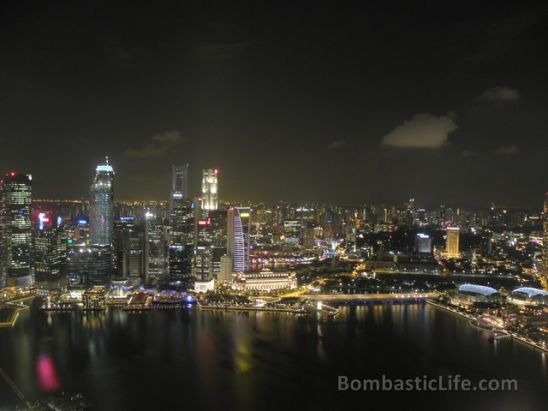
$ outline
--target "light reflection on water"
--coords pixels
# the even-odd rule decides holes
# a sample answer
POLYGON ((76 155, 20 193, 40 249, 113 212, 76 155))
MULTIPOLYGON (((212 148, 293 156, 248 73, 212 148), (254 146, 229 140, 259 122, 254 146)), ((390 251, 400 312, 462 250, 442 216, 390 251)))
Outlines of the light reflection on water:
MULTIPOLYGON (((290 397, 293 406, 301 401, 311 408, 323 409, 335 401, 339 406, 347 401, 366 404, 363 396, 354 397, 335 392, 337 375, 365 378, 381 377, 382 373, 399 379, 421 375, 459 374, 467 378, 518 378, 524 388, 521 396, 505 393, 459 396, 460 407, 489 401, 494 404, 504 400, 505 407, 525 401, 529 410, 542 403, 545 394, 541 389, 548 384, 546 355, 510 340, 490 343, 486 332, 470 326, 467 321, 426 305, 414 305, 373 305, 341 308, 341 314, 335 318, 297 317, 289 314, 209 312, 187 309, 131 313, 116 309, 101 313, 49 313, 33 310, 22 315, 17 327, 0 331, 0 365, 16 382, 28 397, 33 399, 45 392, 59 389, 82 392, 100 409, 179 409, 182 401, 189 407, 200 409, 247 409, 286 404, 290 397)), ((16 397, 0 381, 0 405, 15 405, 16 397)), ((432 395, 431 406, 439 405, 440 398, 432 395)))

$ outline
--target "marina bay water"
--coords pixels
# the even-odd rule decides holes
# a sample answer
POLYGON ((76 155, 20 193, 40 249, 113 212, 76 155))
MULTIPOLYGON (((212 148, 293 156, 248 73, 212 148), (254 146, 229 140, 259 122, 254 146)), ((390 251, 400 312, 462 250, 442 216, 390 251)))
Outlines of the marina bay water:
MULTIPOLYGON (((426 304, 344 306, 336 318, 311 317, 274 313, 249 313, 201 311, 195 307, 134 313, 112 308, 105 313, 85 314, 80 312, 50 313, 34 308, 21 314, 15 327, 0 330, 0 367, 15 383, 28 400, 32 401, 60 391, 80 392, 99 410, 254 409, 341 409, 345 406, 392 409, 406 404, 413 409, 464 409, 529 410, 544 409, 548 398, 548 359, 546 354, 510 339, 491 341, 488 332, 471 326, 467 320, 426 304), (340 375, 362 379, 388 377, 392 378, 437 377, 457 374, 474 381, 481 379, 517 379, 519 386, 516 392, 369 392, 337 391, 337 380, 340 375)), ((11 409, 21 403, 5 381, 0 379, 0 409, 11 409)))

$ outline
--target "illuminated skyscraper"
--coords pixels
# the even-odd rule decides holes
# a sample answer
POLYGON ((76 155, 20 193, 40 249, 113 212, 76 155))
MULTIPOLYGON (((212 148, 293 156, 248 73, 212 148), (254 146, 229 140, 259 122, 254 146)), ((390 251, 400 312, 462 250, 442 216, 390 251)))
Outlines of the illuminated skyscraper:
POLYGON ((27 175, 12 173, 6 175, 0 182, 0 282, 0 286, 7 284, 21 286, 31 285, 33 281, 33 273, 31 260, 32 256, 32 235, 31 212, 32 191, 31 187, 32 175, 27 175))
POLYGON ((447 257, 452 258, 458 258, 460 255, 460 247, 459 243, 460 239, 460 229, 457 227, 447 227, 446 251, 447 257))
POLYGON ((218 169, 204 169, 202 176, 202 210, 207 211, 214 210, 218 209, 218 169))
POLYGON ((227 221, 227 255, 232 258, 233 272, 246 272, 249 268, 250 238, 250 215, 251 209, 248 207, 233 207, 228 210, 227 221))
POLYGON ((548 279, 548 193, 544 193, 544 234, 542 242, 542 261, 544 268, 544 276, 548 279))
POLYGON ((192 202, 189 200, 188 185, 188 164, 180 166, 172 166, 172 186, 170 195, 169 212, 169 274, 172 279, 180 280, 190 275, 191 269, 192 248, 193 238, 193 227, 194 223, 192 202))
POLYGON ((432 240, 430 236, 426 234, 422 233, 417 233, 415 239, 415 252, 421 254, 431 254, 432 252, 432 240))
POLYGON ((96 172, 90 190, 90 236, 91 244, 96 245, 112 245, 113 239, 113 188, 114 172, 112 167, 108 163, 108 156, 104 165, 97 165, 96 172))

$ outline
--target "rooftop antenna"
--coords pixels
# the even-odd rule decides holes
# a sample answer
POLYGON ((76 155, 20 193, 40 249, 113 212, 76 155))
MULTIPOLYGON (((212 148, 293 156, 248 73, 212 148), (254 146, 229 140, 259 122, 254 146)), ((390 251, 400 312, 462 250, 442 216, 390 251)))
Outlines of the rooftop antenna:
POLYGON ((109 163, 109 159, 107 154, 106 156, 106 165, 110 164, 109 163))

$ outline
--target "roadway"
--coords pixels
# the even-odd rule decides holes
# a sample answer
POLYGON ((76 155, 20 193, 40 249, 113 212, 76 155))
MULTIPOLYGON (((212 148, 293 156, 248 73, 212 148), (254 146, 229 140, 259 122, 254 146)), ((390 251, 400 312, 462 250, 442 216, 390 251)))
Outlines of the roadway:
POLYGON ((429 293, 428 292, 420 293, 410 292, 412 293, 390 293, 368 294, 305 294, 299 295, 299 298, 316 301, 388 301, 395 300, 399 301, 406 300, 418 300, 416 299, 425 300, 431 298, 437 297, 438 293, 433 292, 429 293))

